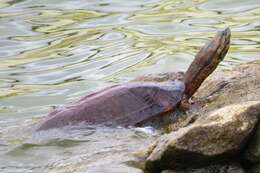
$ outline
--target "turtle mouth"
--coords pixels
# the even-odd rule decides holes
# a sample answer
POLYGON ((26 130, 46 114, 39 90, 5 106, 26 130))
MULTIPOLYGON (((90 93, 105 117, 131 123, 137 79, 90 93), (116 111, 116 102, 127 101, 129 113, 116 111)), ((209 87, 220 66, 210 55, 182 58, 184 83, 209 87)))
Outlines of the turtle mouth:
POLYGON ((227 41, 229 43, 231 35, 231 31, 230 28, 227 28, 223 30, 222 33, 222 34, 225 39, 225 41, 227 41))

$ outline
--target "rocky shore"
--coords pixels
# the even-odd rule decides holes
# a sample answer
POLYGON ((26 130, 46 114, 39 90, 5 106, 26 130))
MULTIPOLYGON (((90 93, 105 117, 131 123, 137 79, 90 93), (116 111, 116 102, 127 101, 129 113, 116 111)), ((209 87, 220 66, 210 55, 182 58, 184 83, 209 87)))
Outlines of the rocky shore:
MULTIPOLYGON (((159 137, 145 149, 141 151, 137 151, 126 161, 122 161, 121 163, 115 162, 106 165, 95 167, 86 171, 86 173, 159 173, 260 173, 260 60, 242 64, 230 70, 219 70, 215 72, 205 81, 196 94, 193 99, 194 103, 186 114, 181 112, 171 114, 160 119, 156 118, 146 123, 161 127, 166 132, 159 137)), ((167 80, 171 77, 171 73, 166 74, 161 74, 152 78, 148 76, 137 80, 167 80)))
POLYGON ((260 61, 255 61, 242 64, 230 70, 219 70, 207 79, 194 97, 195 102, 189 114, 182 116, 167 127, 169 133, 162 136, 144 151, 138 154, 138 162, 143 164, 144 172, 155 173, 249 173, 260 173, 260 61))

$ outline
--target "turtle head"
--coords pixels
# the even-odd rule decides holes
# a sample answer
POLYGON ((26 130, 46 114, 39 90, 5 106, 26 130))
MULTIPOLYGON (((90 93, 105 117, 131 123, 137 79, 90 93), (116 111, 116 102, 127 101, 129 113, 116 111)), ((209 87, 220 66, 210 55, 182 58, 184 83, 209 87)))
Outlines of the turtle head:
POLYGON ((186 88, 185 93, 186 97, 189 98, 195 93, 205 79, 215 70, 218 65, 224 58, 229 48, 230 44, 230 42, 231 32, 229 28, 226 28, 226 29, 217 33, 214 38, 211 39, 207 44, 202 47, 189 67, 184 76, 184 80, 186 88))

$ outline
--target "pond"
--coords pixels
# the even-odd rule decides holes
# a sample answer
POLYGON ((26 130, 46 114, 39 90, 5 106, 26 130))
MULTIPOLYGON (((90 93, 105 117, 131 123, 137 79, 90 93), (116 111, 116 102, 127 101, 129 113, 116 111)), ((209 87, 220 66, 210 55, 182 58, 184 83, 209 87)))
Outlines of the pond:
POLYGON ((26 172, 97 172, 97 168, 128 161, 132 157, 131 153, 148 145, 160 133, 150 127, 144 128, 109 128, 81 126, 35 133, 33 128, 54 107, 70 103, 89 93, 111 85, 126 82, 139 75, 151 73, 173 71, 185 71, 200 47, 219 30, 229 26, 232 31, 231 49, 219 68, 230 68, 239 63, 260 59, 260 0, 130 0, 0 0, 0 172, 26 172))

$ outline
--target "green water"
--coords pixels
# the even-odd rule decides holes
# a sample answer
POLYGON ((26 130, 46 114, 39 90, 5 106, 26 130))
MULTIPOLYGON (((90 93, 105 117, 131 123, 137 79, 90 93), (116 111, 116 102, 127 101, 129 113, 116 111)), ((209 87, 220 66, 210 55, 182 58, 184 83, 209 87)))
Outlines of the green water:
POLYGON ((220 68, 230 68, 236 64, 243 62, 260 59, 260 0, 254 0, 95 0, 0 0, 0 172, 79 172, 91 172, 101 165, 111 165, 126 161, 131 158, 131 153, 145 146, 153 140, 156 135, 140 129, 107 129, 96 127, 81 127, 37 133, 33 132, 33 128, 53 107, 74 101, 86 94, 107 86, 127 81, 139 75, 150 73, 185 70, 198 50, 217 30, 229 26, 232 31, 232 43, 229 53, 220 68))

